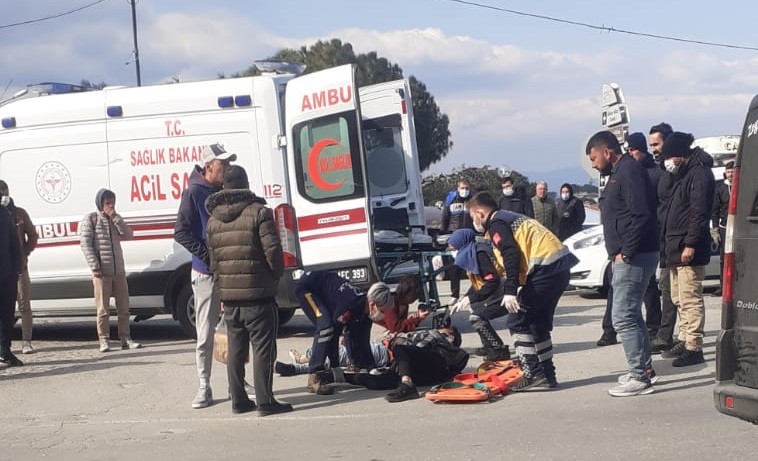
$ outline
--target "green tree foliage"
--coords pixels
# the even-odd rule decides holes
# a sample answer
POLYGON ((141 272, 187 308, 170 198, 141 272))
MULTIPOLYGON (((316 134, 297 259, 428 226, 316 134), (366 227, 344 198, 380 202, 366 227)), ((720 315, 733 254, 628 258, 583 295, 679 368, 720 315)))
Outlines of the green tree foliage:
MULTIPOLYGON (((403 71, 399 66, 378 55, 374 52, 355 54, 351 43, 343 43, 339 38, 326 41, 319 41, 309 47, 304 46, 298 49, 282 49, 271 58, 280 60, 307 64, 306 73, 313 72, 345 64, 356 64, 356 79, 359 87, 403 78, 403 71)), ((434 98, 428 91, 424 83, 410 75, 409 80, 411 88, 420 170, 425 170, 432 164, 445 157, 453 145, 449 128, 449 118, 439 108, 434 98)), ((240 73, 232 74, 232 77, 259 75, 254 65, 240 73)))
MULTIPOLYGON (((472 167, 464 165, 453 169, 451 173, 429 176, 423 180, 423 193, 425 205, 433 205, 438 201, 444 201, 449 191, 454 190, 458 181, 465 179, 470 183, 474 193, 486 191, 491 193, 497 201, 502 197, 501 186, 502 179, 499 174, 497 168, 486 165, 482 167, 472 167)), ((514 181, 515 186, 525 186, 528 193, 533 193, 534 184, 530 183, 527 177, 514 170, 510 176, 514 181)))

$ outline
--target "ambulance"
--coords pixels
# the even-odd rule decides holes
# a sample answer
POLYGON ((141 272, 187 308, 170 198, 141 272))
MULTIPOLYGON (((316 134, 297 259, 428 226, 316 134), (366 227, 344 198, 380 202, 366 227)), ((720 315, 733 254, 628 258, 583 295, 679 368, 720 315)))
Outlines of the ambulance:
POLYGON ((95 193, 103 186, 116 192, 116 209, 133 229, 135 238, 123 243, 132 312, 138 321, 164 312, 173 315, 187 334, 194 335, 194 307, 190 281, 191 255, 172 239, 179 201, 204 146, 220 142, 248 172, 251 190, 269 202, 283 246, 286 272, 279 285, 278 301, 282 323, 291 318, 297 306, 292 285, 306 269, 332 270, 362 286, 377 279, 375 236, 403 234, 414 242, 427 240, 409 82, 404 79, 357 89, 354 66, 347 65, 300 76, 266 71, 262 76, 136 87, 110 87, 91 91, 79 86, 49 83, 32 85, 0 104, 0 177, 8 182, 15 203, 29 212, 41 239, 28 265, 32 284, 32 306, 35 316, 95 316, 91 275, 81 251, 78 226, 84 215, 95 210, 95 193))

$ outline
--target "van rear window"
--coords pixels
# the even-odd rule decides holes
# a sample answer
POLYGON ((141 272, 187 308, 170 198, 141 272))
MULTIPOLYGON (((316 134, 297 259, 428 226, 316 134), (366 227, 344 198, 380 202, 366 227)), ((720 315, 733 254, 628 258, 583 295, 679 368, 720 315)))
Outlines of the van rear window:
POLYGON ((405 154, 402 144, 402 132, 400 116, 389 116, 376 119, 366 120, 363 124, 363 136, 367 160, 367 171, 369 182, 369 191, 372 197, 405 193, 408 187, 405 163, 405 154))
POLYGON ((314 202, 329 202, 365 196, 358 138, 358 130, 354 111, 341 114, 334 114, 305 122, 295 126, 293 132, 296 166, 298 177, 298 189, 301 195, 314 202))

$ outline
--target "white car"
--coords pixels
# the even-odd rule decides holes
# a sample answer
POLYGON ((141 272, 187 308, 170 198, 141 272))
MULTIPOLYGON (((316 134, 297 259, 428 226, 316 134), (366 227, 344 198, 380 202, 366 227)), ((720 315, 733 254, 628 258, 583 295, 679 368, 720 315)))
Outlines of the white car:
MULTIPOLYGON (((608 256, 606 252, 602 225, 598 224, 587 228, 570 237, 563 242, 579 259, 579 263, 571 269, 570 285, 576 288, 597 290, 603 294, 607 293, 610 280, 610 272, 608 256)), ((706 267, 706 274, 707 285, 714 285, 709 281, 714 280, 717 286, 719 282, 719 256, 717 247, 712 247, 712 255, 709 263, 706 267)))

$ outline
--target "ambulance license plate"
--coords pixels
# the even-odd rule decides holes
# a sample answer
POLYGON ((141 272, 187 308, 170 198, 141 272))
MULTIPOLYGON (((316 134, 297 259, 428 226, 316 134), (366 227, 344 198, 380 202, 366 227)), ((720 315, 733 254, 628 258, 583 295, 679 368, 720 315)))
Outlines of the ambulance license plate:
POLYGON ((343 278, 348 280, 352 283, 363 283, 368 281, 368 272, 366 267, 355 267, 336 271, 336 274, 343 278))

